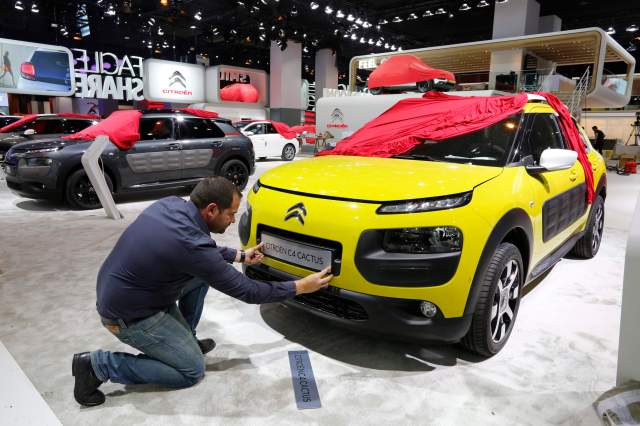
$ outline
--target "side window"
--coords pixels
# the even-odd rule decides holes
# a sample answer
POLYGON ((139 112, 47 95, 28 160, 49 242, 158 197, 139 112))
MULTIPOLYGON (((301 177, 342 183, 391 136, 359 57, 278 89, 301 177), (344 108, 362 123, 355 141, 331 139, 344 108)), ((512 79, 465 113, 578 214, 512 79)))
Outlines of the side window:
POLYGON ((38 119, 26 125, 28 129, 32 129, 38 134, 60 134, 64 133, 63 120, 59 119, 38 119))
POLYGON ((171 139, 173 132, 173 120, 170 118, 141 118, 139 128, 140 136, 140 140, 156 140, 171 139))
POLYGON ((278 133, 274 127, 271 123, 266 123, 264 125, 266 129, 266 134, 274 134, 278 133))
POLYGON ((573 120, 575 124, 578 129, 581 136, 581 138, 585 146, 587 153, 592 149, 589 139, 589 138, 585 131, 580 124, 573 120))
POLYGON ((195 139, 216 138, 225 137, 224 133, 219 129, 215 123, 208 119, 192 118, 183 118, 179 125, 180 127, 180 135, 181 139, 195 139))
POLYGON ((538 164, 543 151, 549 148, 556 149, 564 149, 565 145, 562 137, 561 132, 555 117, 551 114, 532 114, 532 118, 530 123, 528 137, 524 145, 521 156, 532 155, 536 164, 538 164))
POLYGON ((69 134, 75 133, 80 131, 92 125, 93 123, 92 121, 84 120, 66 120, 64 124, 65 130, 64 128, 64 133, 69 134))

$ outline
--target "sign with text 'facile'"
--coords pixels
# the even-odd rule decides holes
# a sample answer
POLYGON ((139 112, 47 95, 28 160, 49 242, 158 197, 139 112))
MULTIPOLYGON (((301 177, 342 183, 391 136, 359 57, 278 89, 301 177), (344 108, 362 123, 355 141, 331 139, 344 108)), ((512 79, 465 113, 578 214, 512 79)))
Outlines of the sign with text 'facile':
POLYGON ((75 96, 82 98, 113 99, 130 101, 134 100, 138 101, 143 99, 142 91, 143 87, 143 58, 138 56, 131 56, 125 55, 121 57, 109 52, 92 52, 90 55, 86 49, 73 49, 76 90, 75 96))
POLYGON ((146 59, 144 62, 144 96, 147 100, 163 102, 184 103, 186 104, 191 103, 203 102, 205 97, 205 71, 203 65, 184 63, 154 59, 146 59))

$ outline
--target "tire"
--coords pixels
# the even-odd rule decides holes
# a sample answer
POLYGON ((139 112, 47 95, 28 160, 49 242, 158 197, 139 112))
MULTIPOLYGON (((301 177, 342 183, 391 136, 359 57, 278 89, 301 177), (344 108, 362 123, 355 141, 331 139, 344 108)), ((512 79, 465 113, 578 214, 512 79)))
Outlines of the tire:
POLYGON ((249 176, 249 170, 245 164, 241 160, 235 159, 231 159, 223 164, 220 170, 220 175, 226 178, 236 185, 242 191, 246 186, 248 182, 249 176))
POLYGON ((428 81, 424 81, 416 83, 417 90, 421 93, 425 93, 429 91, 433 90, 433 82, 434 81, 430 80, 428 81))
POLYGON ((508 243, 501 243, 495 251, 481 279, 480 294, 468 333, 461 341, 462 345, 469 350, 485 357, 491 357, 500 351, 506 343, 513 329, 519 308, 521 290, 523 283, 524 268, 520 252, 515 245, 508 243))
POLYGON ((602 239, 604 220, 604 200, 599 194, 594 201, 584 235, 577 241, 572 250, 571 254, 577 257, 585 259, 593 258, 599 250, 602 239))
POLYGON ((282 153, 281 158, 283 161, 291 161, 295 158, 296 152, 295 146, 294 145, 289 143, 284 146, 283 149, 282 153))
POLYGON ((384 90, 382 87, 377 87, 379 88, 370 88, 369 91, 372 95, 378 95, 382 94, 384 90))
MULTIPOLYGON (((96 192, 87 175, 83 168, 72 173, 67 179, 65 186, 65 198, 67 202, 72 208, 80 210, 87 210, 100 208, 101 204, 96 192)), ((113 184, 108 174, 104 173, 105 180, 110 191, 113 193, 113 184)))

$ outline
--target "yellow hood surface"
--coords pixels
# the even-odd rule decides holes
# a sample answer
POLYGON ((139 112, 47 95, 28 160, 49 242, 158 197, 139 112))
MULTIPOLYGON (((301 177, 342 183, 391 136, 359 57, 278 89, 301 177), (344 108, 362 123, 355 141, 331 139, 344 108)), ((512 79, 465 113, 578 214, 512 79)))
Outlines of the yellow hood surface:
POLYGON ((502 172, 502 168, 430 161, 383 158, 344 156, 326 156, 293 162, 268 171, 260 177, 261 184, 275 188, 311 194, 367 201, 389 201, 443 196, 468 191, 476 186, 497 176, 502 172))

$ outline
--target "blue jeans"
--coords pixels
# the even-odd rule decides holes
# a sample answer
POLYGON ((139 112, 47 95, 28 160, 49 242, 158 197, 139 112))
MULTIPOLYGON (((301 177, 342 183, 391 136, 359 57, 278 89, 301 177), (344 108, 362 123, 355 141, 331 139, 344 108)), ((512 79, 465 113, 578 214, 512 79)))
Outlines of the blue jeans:
POLYGON ((196 384, 204 375, 205 369, 204 358, 195 336, 195 329, 200 319, 206 294, 208 290, 208 284, 198 280, 193 280, 185 288, 177 306, 173 305, 165 312, 159 312, 144 319, 128 325, 122 320, 110 321, 103 319, 103 323, 108 330, 121 341, 143 352, 137 355, 121 352, 112 352, 100 350, 91 352, 91 364, 98 379, 123 384, 158 384, 176 388, 187 387, 196 384))

